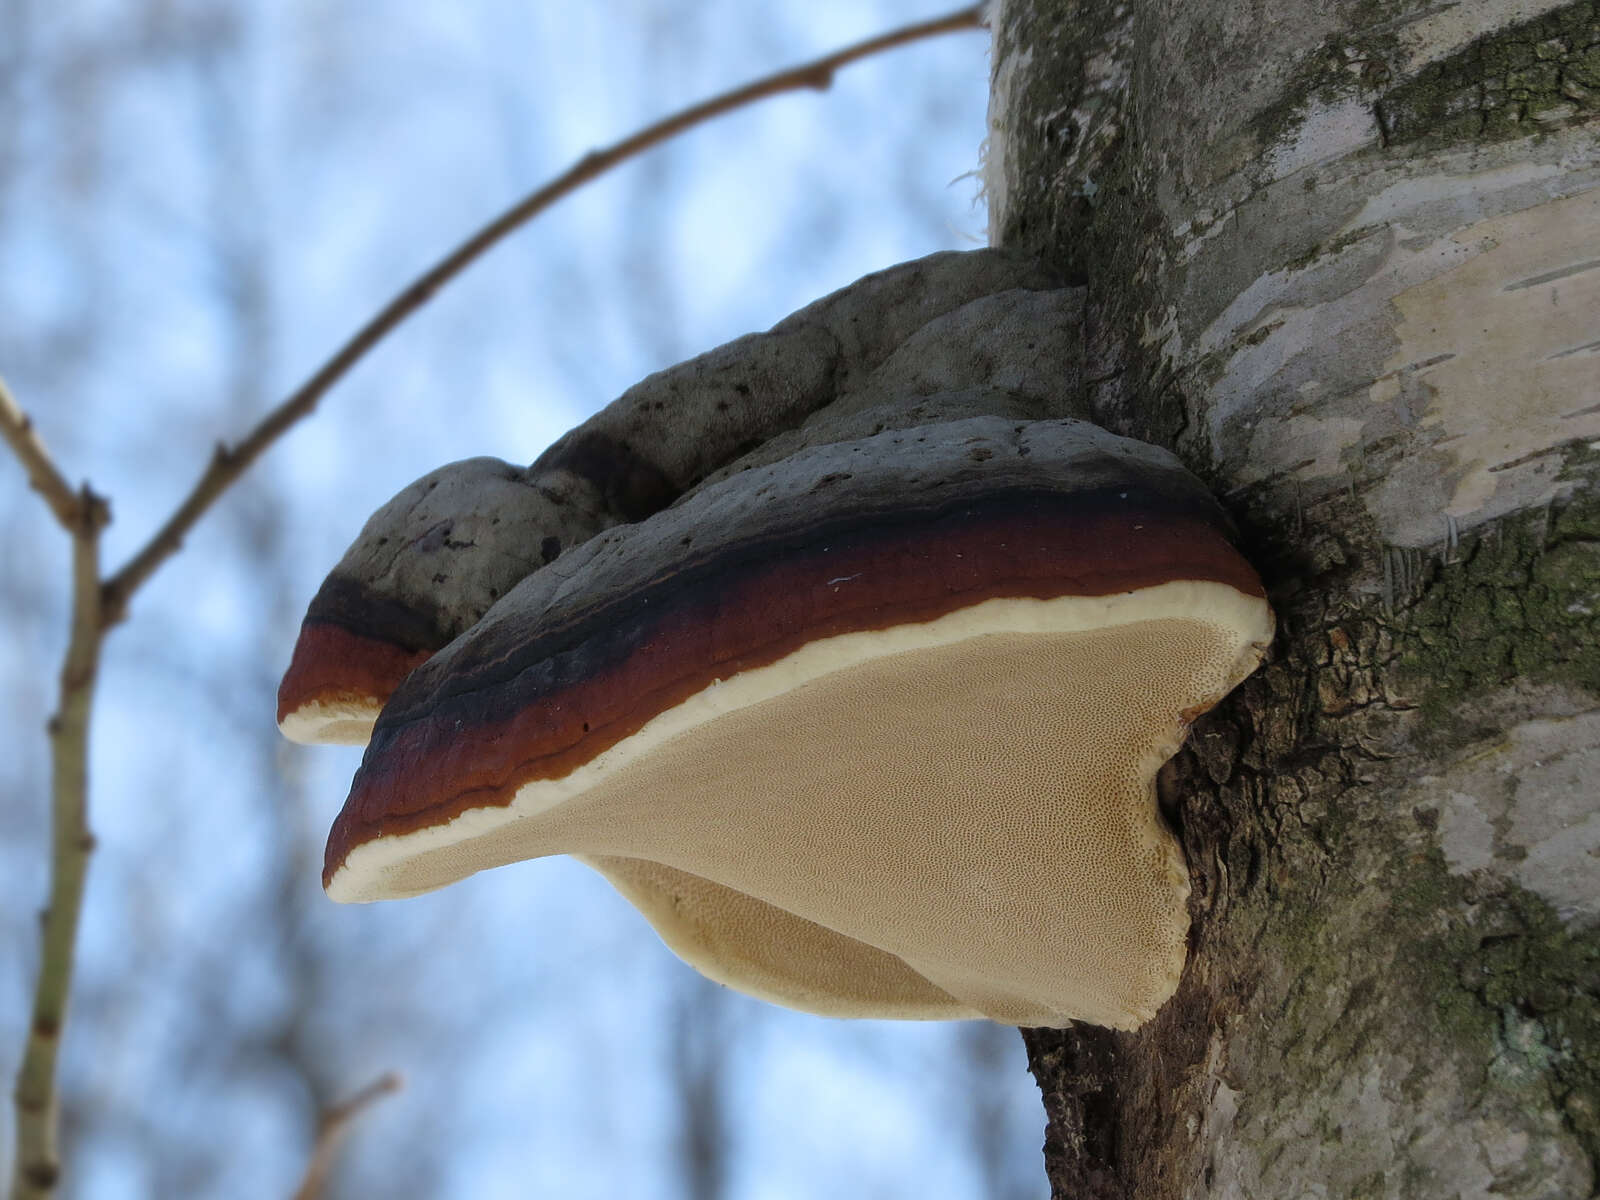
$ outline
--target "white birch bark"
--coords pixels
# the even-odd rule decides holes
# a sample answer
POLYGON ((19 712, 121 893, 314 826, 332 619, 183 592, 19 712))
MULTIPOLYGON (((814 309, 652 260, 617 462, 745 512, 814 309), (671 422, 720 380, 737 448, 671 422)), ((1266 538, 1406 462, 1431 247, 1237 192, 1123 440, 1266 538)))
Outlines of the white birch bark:
POLYGON ((1030 1034, 1029 1047, 1052 1120, 1047 1156, 1056 1195, 1161 1197, 1580 1197, 1594 1195, 1600 1140, 1600 374, 1600 8, 1535 0, 1416 4, 1143 0, 1005 0, 997 5, 988 189, 996 244, 1031 249, 1088 288, 1089 406, 1107 427, 1174 447, 1231 505, 1282 619, 1275 662, 1198 726, 1165 780, 1196 879, 1196 941, 1180 994, 1138 1035, 1030 1034))

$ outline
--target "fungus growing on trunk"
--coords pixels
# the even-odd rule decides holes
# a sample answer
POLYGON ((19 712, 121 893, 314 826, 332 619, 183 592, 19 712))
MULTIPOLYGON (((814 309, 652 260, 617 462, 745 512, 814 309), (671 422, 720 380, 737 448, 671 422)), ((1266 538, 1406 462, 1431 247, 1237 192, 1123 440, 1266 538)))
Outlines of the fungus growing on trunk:
POLYGON ((1127 1029, 1146 1021, 1176 985, 1185 957, 1188 881, 1181 851, 1156 810, 1154 773, 1178 748, 1186 726, 1257 666, 1273 627, 1259 579, 1229 542, 1227 518, 1172 455, 1071 420, 1024 422, 979 417, 813 447, 718 482, 640 523, 610 529, 520 582, 475 625, 412 672, 388 700, 329 842, 324 881, 335 900, 362 901, 416 895, 489 867, 558 852, 576 855, 609 877, 679 955, 713 979, 779 1003, 831 1016, 986 1017, 1022 1026, 1078 1020, 1127 1029))

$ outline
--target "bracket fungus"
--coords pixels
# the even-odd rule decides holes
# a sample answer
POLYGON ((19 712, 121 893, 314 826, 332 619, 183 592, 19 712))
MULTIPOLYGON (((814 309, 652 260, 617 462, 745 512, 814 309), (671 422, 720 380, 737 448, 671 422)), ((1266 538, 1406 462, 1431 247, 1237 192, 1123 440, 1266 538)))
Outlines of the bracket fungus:
MULTIPOLYGON (((798 426, 821 409, 983 385, 1034 398, 1061 396, 1074 372, 1082 291, 1064 289, 1039 262, 991 250, 941 253, 875 273, 800 310, 765 333, 752 334, 645 379, 558 441, 526 469, 488 457, 450 464, 408 486, 373 516, 311 602, 279 694, 278 721, 293 741, 363 744, 386 698, 413 667, 467 629, 520 580, 606 528, 640 520, 665 507, 746 451, 798 426)), ((1074 415, 1053 404, 1035 415, 1074 415)))
POLYGON ((1193 720, 1254 669, 1272 635, 1272 613, 1215 500, 1171 455, 1082 422, 1083 297, 1035 262, 981 251, 935 255, 869 276, 754 334, 642 381, 523 469, 491 458, 450 465, 408 487, 373 517, 312 602, 279 696, 279 725, 296 740, 371 742, 328 843, 324 883, 336 900, 413 896, 491 866, 562 852, 605 874, 680 956, 715 980, 782 1004, 831 1016, 988 1017, 1011 1024, 1139 1026, 1174 989, 1186 954, 1188 881, 1181 851, 1158 814, 1152 781, 1193 720))
POLYGON ((1153 780, 1192 721, 1256 667, 1273 630, 1260 580, 1230 543, 1228 521, 1212 497, 1170 454, 1073 420, 1020 421, 981 416, 816 445, 704 486, 673 507, 602 532, 517 583, 474 624, 412 671, 389 697, 328 845, 324 883, 335 900, 365 901, 419 894, 487 868, 548 854, 574 854, 609 878, 681 957, 715 980, 784 1005, 833 1016, 985 1017, 1016 1025, 1140 1026, 1175 988, 1186 953, 1188 880, 1181 851, 1158 813, 1153 780))

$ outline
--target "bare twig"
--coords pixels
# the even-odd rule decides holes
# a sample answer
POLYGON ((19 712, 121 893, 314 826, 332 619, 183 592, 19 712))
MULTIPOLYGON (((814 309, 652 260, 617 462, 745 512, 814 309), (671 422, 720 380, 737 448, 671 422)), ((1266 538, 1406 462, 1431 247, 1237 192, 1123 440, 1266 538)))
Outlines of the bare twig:
POLYGON ((339 1149, 355 1120, 380 1099, 402 1089, 403 1078, 395 1072, 387 1072, 345 1101, 325 1111, 319 1119, 317 1135, 312 1154, 302 1181, 294 1196, 294 1200, 316 1200, 320 1196, 339 1149))
POLYGON ((57 467, 33 428, 31 420, 18 406, 4 383, 0 379, 0 433, 22 463, 29 477, 30 485, 42 495, 60 523, 70 531, 80 521, 79 498, 57 467))
POLYGON ((700 124, 756 101, 791 91, 828 88, 836 71, 854 62, 923 38, 981 28, 985 5, 979 3, 937 19, 907 26, 856 44, 799 67, 788 69, 682 110, 608 147, 591 153, 488 223, 399 293, 290 396, 272 411, 234 448, 218 445, 206 470, 173 514, 136 555, 107 582, 102 605, 103 618, 109 626, 124 619, 131 595, 174 553, 203 513, 279 437, 313 411, 324 394, 389 333, 420 308, 442 287, 504 238, 551 205, 621 163, 700 124))
POLYGON ((73 971, 75 945, 89 856, 94 846, 88 823, 87 749, 91 711, 103 637, 100 606, 99 537, 108 517, 104 502, 85 486, 71 500, 77 523, 68 526, 73 537, 71 633, 61 672, 59 709, 48 724, 52 750, 52 845, 49 901, 43 917, 41 960, 23 1062, 16 1081, 17 1149, 11 1196, 16 1200, 38 1200, 53 1195, 61 1167, 57 1139, 56 1066, 73 971))

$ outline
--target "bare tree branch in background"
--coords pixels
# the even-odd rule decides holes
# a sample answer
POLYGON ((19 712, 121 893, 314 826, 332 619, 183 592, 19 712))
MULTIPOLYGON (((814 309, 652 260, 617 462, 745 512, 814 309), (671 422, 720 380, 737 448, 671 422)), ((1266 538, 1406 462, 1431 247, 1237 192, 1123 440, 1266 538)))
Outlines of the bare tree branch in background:
POLYGON ((403 1085, 402 1077, 389 1071, 345 1101, 327 1110, 320 1119, 316 1143, 305 1175, 294 1195, 294 1200, 319 1200, 338 1151, 353 1122, 380 1099, 401 1089, 403 1085))
POLYGON ((31 419, 20 410, 4 383, 0 380, 0 436, 4 437, 28 474, 30 485, 41 494, 62 526, 70 531, 80 524, 83 516, 81 506, 84 496, 76 492, 57 467, 35 431, 31 419))
POLYGON ((730 1069, 737 1052, 736 1009, 726 988, 694 972, 675 970, 668 1040, 667 1074, 676 1105, 675 1156, 683 1200, 721 1200, 728 1195, 731 1170, 730 1069))
POLYGON ((11 1194, 14 1200, 42 1200, 55 1194, 61 1173, 56 1068, 71 980, 92 836, 88 824, 88 734, 96 678, 105 635, 126 617, 131 596, 174 554, 203 515, 289 429, 313 412, 321 398, 370 350, 485 252, 546 208, 617 165, 700 124, 757 101, 791 91, 827 88, 839 68, 919 39, 982 28, 983 3, 937 19, 903 27, 694 105, 585 158, 490 222, 401 292, 233 448, 219 444, 199 480, 143 548, 108 580, 100 575, 100 534, 110 520, 109 504, 85 486, 74 492, 32 429, 31 421, 0 386, 0 432, 74 544, 71 631, 62 669, 59 706, 49 725, 52 748, 52 827, 49 902, 43 917, 43 947, 24 1055, 16 1086, 17 1148, 11 1194))
POLYGON ((22 460, 35 487, 42 492, 72 542, 71 624, 68 646, 61 669, 58 707, 48 726, 52 749, 52 866, 49 900, 42 918, 41 964, 24 1057, 15 1088, 18 1150, 13 1194, 19 1199, 52 1194, 59 1176, 57 1101, 54 1083, 71 981, 77 930, 93 837, 88 826, 87 739, 103 638, 100 607, 100 534, 110 520, 109 507, 86 486, 73 494, 26 417, 0 382, 0 431, 22 460))

